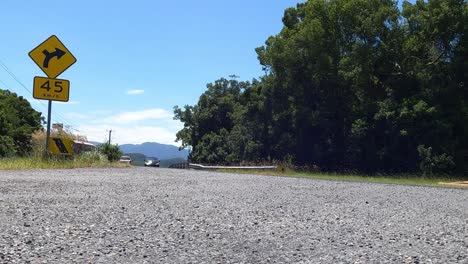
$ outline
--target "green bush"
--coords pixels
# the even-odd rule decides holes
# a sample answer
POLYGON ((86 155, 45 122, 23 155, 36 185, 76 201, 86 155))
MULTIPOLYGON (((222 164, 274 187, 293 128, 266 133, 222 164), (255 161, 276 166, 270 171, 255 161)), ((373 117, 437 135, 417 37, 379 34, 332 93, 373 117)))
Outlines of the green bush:
POLYGON ((419 145, 417 149, 421 160, 420 165, 420 169, 425 176, 430 176, 436 174, 449 174, 453 172, 455 165, 453 158, 445 153, 438 155, 434 155, 433 150, 432 152, 432 147, 426 147, 423 145, 419 145))
POLYGON ((13 141, 10 137, 6 136, 0 135, 0 158, 3 157, 10 157, 14 155, 15 153, 15 146, 13 141))
POLYGON ((85 152, 76 157, 75 159, 80 162, 92 164, 97 163, 107 162, 108 159, 107 156, 102 153, 98 150, 95 150, 91 151, 85 152))
POLYGON ((104 154, 110 162, 118 161, 122 155, 123 154, 121 150, 120 152, 119 146, 117 144, 113 145, 109 143, 105 143, 101 145, 100 145, 98 149, 100 153, 104 154))
POLYGON ((33 109, 28 101, 21 96, 18 95, 7 90, 0 89, 0 157, 23 156, 29 155, 32 149, 31 136, 34 131, 41 129, 41 113, 33 109))

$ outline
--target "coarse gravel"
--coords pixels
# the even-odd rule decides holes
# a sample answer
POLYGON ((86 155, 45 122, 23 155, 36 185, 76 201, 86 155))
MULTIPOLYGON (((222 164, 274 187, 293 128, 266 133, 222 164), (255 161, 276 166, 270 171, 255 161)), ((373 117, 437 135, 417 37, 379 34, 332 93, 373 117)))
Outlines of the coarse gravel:
POLYGON ((0 171, 0 263, 468 263, 468 190, 464 189, 395 185, 209 172, 202 171, 133 167, 134 168, 13 171, 0 171))

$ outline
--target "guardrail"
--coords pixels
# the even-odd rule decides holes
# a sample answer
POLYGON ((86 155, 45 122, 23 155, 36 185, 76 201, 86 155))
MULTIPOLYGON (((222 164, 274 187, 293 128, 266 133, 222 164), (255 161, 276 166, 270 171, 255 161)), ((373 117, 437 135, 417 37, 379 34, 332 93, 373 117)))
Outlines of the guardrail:
POLYGON ((190 169, 201 170, 209 170, 228 169, 232 169, 251 170, 273 170, 277 169, 277 166, 206 166, 199 164, 194 164, 190 163, 189 166, 190 169))

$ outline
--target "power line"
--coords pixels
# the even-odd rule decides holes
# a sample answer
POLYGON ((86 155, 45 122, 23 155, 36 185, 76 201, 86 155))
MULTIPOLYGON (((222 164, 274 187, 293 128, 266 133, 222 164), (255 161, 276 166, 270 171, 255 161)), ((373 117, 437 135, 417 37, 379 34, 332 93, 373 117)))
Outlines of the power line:
MULTIPOLYGON (((19 83, 21 87, 25 89, 29 94, 33 94, 31 90, 27 88, 27 86, 23 84, 15 74, 8 68, 4 62, 0 59, 0 66, 18 83, 19 83)), ((61 115, 59 113, 55 112, 52 109, 52 113, 54 113, 55 118, 53 118, 71 127, 76 126, 75 124, 69 121, 61 115)), ((48 109, 48 105, 47 107, 42 101, 35 99, 34 100, 40 103, 44 108, 44 109, 48 109)), ((0 80, 3 85, 7 88, 9 87, 4 82, 0 80)))
POLYGON ((31 94, 33 93, 17 78, 16 75, 13 74, 9 69, 3 62, 4 61, 0 60, 0 65, 9 75, 25 89, 31 94))

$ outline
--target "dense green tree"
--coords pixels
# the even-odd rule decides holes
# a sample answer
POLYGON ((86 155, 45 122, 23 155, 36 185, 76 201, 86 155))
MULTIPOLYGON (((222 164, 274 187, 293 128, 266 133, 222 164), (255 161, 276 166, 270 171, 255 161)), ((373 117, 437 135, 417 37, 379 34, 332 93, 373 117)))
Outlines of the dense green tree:
POLYGON ((262 101, 257 80, 252 84, 248 82, 239 82, 235 80, 220 79, 212 83, 207 85, 207 91, 201 95, 198 103, 194 106, 185 106, 184 108, 174 107, 175 119, 184 123, 184 128, 177 133, 177 140, 181 140, 182 147, 191 146, 194 148, 189 157, 194 161, 212 163, 230 163, 239 162, 247 160, 256 160, 263 159, 263 153, 261 153, 261 141, 258 137, 259 133, 263 133, 263 130, 257 127, 253 120, 257 114, 262 111, 257 111, 262 101))
POLYGON ((41 129, 41 114, 33 109, 28 101, 12 92, 5 90, 0 90, 0 157, 6 157, 16 155, 24 156, 30 153, 32 146, 31 141, 33 132, 37 130, 41 129))
POLYGON ((195 106, 175 107, 175 117, 186 125, 177 135, 183 146, 193 146, 192 158, 196 161, 214 163, 290 159, 297 164, 316 165, 325 170, 354 170, 364 172, 421 172, 425 174, 448 173, 466 173, 468 169, 468 35, 468 4, 466 0, 419 0, 414 3, 404 2, 400 11, 396 0, 309 0, 285 11, 283 19, 284 28, 278 34, 267 39, 265 45, 256 49, 260 63, 267 74, 259 81, 246 83, 221 79, 210 85, 195 106))
POLYGON ((322 168, 334 170, 344 168, 372 172, 379 170, 392 171, 414 171, 426 166, 419 166, 428 159, 437 160, 441 171, 450 172, 455 163, 460 171, 466 170, 467 159, 466 98, 466 38, 467 1, 418 1, 414 4, 404 2, 402 14, 396 5, 396 1, 384 0, 365 1, 353 0, 321 1, 317 0, 299 4, 285 11, 283 30, 278 35, 268 39, 265 46, 257 49, 261 64, 269 71, 271 100, 273 106, 273 126, 279 150, 290 152, 297 162, 318 164, 322 168))
MULTIPOLYGON (((306 164, 315 163, 326 169, 339 169, 349 166, 349 162, 368 158, 360 143, 357 149, 361 154, 353 152, 348 146, 352 144, 349 133, 354 122, 367 123, 367 118, 372 118, 377 110, 377 104, 385 95, 385 88, 376 72, 380 69, 393 69, 394 50, 388 45, 394 42, 398 31, 398 11, 393 1, 365 1, 309 1, 286 10, 283 20, 285 25, 281 33, 268 39, 265 46, 256 49, 261 63, 270 73, 271 83, 271 105, 273 105, 273 127, 275 138, 279 138, 277 148, 288 153, 279 153, 281 157, 286 154, 292 155, 298 163, 306 164), (356 155, 362 155, 357 158, 348 158, 356 155), (384 59, 383 55, 393 60, 384 59)), ((376 147, 371 144, 368 151, 376 147)), ((367 134, 362 136, 367 139, 367 134)))

